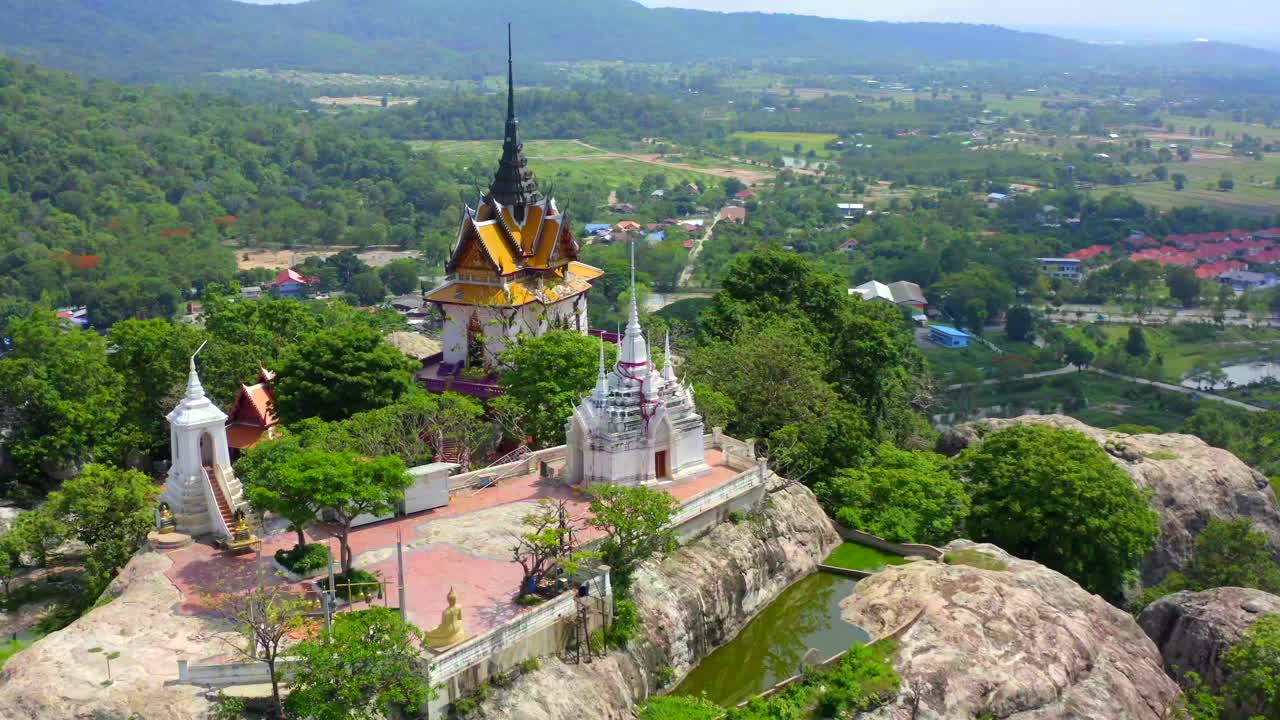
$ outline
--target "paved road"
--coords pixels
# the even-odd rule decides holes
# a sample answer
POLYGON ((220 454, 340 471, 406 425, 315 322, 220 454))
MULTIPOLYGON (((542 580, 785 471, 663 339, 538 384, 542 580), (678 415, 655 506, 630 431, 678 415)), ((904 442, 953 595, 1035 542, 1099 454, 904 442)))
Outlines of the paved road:
MULTIPOLYGON (((1110 305, 1065 304, 1058 308, 1048 306, 1039 308, 1050 321, 1065 323, 1092 322, 1100 315, 1105 316, 1105 322, 1118 323, 1137 323, 1151 325, 1200 323, 1212 324, 1216 322, 1213 311, 1202 308, 1181 309, 1169 308, 1155 308, 1141 318, 1126 312, 1122 307, 1110 305)), ((1247 314, 1233 309, 1224 312, 1224 324, 1239 326, 1253 326, 1280 327, 1280 315, 1275 314, 1255 320, 1247 314)))
MULTIPOLYGON (((1221 402, 1251 412, 1264 412, 1269 409, 1188 387, 1131 376, 1125 375, 1094 367, 1087 367, 1086 371, 1134 383, 1154 386, 1165 390, 1221 402)), ((1062 375, 1077 371, 1074 366, 1068 365, 1058 369, 1025 374, 1011 379, 991 379, 970 383, 962 383, 945 386, 946 391, 958 390, 967 387, 973 387, 1062 375)))

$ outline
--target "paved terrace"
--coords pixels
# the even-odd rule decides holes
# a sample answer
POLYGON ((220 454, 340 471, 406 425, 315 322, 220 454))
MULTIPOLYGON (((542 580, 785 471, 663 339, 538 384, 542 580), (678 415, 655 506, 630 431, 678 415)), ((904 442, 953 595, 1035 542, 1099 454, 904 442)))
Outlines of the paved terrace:
MULTIPOLYGON (((378 573, 389 581, 387 605, 397 607, 395 544, 398 532, 403 536, 408 618, 424 630, 438 625, 450 586, 459 592, 468 631, 474 636, 506 622, 526 610, 511 601, 522 577, 522 568, 511 559, 512 536, 519 530, 521 518, 541 499, 566 499, 575 519, 588 516, 586 497, 579 491, 539 477, 536 472, 500 481, 498 486, 481 490, 466 488, 456 493, 448 506, 353 529, 351 540, 355 566, 378 573)), ((268 582, 287 582, 276 575, 272 558, 276 550, 292 548, 297 537, 294 532, 280 532, 264 539, 261 555, 232 556, 205 543, 170 552, 173 564, 166 574, 185 596, 177 611, 183 614, 208 612, 202 596, 212 592, 246 589, 262 577, 268 582)), ((712 472, 691 480, 659 486, 683 502, 728 483, 740 473, 727 465, 722 451, 708 449, 704 457, 712 472)), ((307 536, 310 542, 329 542, 336 559, 338 543, 322 524, 308 529, 307 536)), ((599 534, 588 531, 578 537, 584 543, 599 534)))

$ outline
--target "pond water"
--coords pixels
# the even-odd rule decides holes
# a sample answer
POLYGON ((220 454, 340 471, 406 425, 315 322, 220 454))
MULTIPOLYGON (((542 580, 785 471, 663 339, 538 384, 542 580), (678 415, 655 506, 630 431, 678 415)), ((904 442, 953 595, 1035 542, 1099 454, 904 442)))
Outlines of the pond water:
MULTIPOLYGON (((1248 385, 1262 381, 1268 378, 1274 378, 1280 380, 1280 363, 1263 361, 1242 363, 1221 367, 1226 376, 1224 381, 1213 385, 1210 389, 1223 389, 1248 385)), ((1189 379, 1184 379, 1181 384, 1186 387, 1199 389, 1201 385, 1189 379)), ((1211 387, 1207 385, 1203 387, 1211 387)))
POLYGON ((864 629, 842 620, 839 603, 852 592, 857 580, 839 575, 818 572, 793 583, 751 621, 732 641, 711 653, 671 693, 678 695, 704 695, 712 701, 728 707, 744 701, 796 673, 810 647, 824 660, 870 638, 864 629))
POLYGON ((906 558, 896 555, 890 554, 862 544, 850 542, 846 542, 837 547, 826 559, 823 564, 838 567, 856 570, 875 571, 882 569, 887 565, 897 565, 907 563, 906 558))

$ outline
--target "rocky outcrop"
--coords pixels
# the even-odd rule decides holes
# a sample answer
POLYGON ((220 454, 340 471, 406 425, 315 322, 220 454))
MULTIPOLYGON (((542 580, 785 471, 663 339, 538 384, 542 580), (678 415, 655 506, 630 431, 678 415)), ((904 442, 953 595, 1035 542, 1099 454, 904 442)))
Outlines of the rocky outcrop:
POLYGON ((1126 471, 1138 486, 1152 492, 1151 507, 1159 514, 1161 534, 1157 544, 1143 560, 1142 579, 1145 585, 1156 585, 1171 572, 1183 569, 1192 557, 1195 539, 1211 519, 1249 518, 1256 528, 1269 536, 1273 555, 1280 561, 1280 512, 1275 494, 1266 478, 1227 451, 1212 447, 1195 436, 1180 434, 1126 434, 1095 428, 1061 414, 1003 419, 991 419, 959 425, 947 431, 939 441, 939 450, 952 455, 975 443, 986 434, 1017 424, 1044 424, 1083 432, 1106 450, 1113 462, 1126 471))
POLYGON ((1226 651, 1240 639, 1246 629, 1266 613, 1280 613, 1280 597, 1259 590, 1231 587, 1224 587, 1198 592, 1179 592, 1164 597, 1147 607, 1139 617, 1138 623, 1160 650, 1166 671, 1181 681, 1187 672, 1194 672, 1213 687, 1220 687, 1225 680, 1224 657, 1226 651))
POLYGON ((149 552, 136 555, 106 591, 111 601, 92 610, 66 628, 44 638, 11 659, 0 672, 0 719, 39 718, 43 720, 110 720, 130 718, 205 718, 212 707, 201 688, 170 683, 177 679, 176 659, 182 652, 194 660, 208 655, 212 633, 220 629, 206 620, 173 614, 172 608, 180 601, 180 593, 163 573, 172 563, 164 554, 149 552), (104 653, 120 652, 111 663, 112 684, 108 684, 104 653))
POLYGON ((1006 567, 1003 571, 925 561, 889 568, 860 582, 842 607, 846 619, 863 627, 874 637, 897 631, 894 665, 903 679, 899 696, 869 716, 883 719, 996 717, 1017 720, 1070 717, 1080 720, 1161 720, 1179 694, 1177 685, 1162 671, 1161 659, 1155 647, 1130 616, 1084 590, 1067 577, 1034 562, 1017 559, 995 546, 960 540, 947 545, 947 550, 968 548, 993 558, 1006 567))
POLYGON ((640 619, 639 632, 625 652, 617 652, 590 665, 573 666, 547 661, 541 670, 521 677, 512 688, 495 694, 481 707, 484 717, 520 720, 585 720, 630 718, 632 705, 657 689, 659 672, 670 666, 677 680, 716 647, 731 639, 752 617, 795 580, 812 572, 841 540, 811 492, 801 485, 772 485, 762 514, 738 523, 723 523, 662 561, 646 563, 633 575, 632 594, 640 619))

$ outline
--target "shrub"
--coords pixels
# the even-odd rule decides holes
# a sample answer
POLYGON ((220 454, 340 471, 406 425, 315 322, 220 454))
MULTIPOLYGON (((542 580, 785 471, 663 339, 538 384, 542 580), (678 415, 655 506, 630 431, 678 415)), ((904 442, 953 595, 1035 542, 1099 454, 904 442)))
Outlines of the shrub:
POLYGON ((295 546, 290 550, 281 549, 276 551, 274 560, 291 572, 299 574, 306 574, 327 567, 330 560, 330 553, 327 545, 319 543, 310 543, 305 545, 295 546))
POLYGON ((521 594, 516 600, 517 604, 523 607, 533 607, 541 604, 546 601, 537 595, 531 594, 521 594))
POLYGON ((655 679, 656 679, 658 687, 666 687, 673 682, 675 674, 674 668, 669 665, 663 665, 658 671, 655 679))
POLYGON ((613 620, 605 634, 605 642, 608 647, 621 650, 635 634, 638 624, 638 614, 634 602, 627 599, 617 599, 614 609, 613 620))
POLYGON ((540 669, 540 660, 536 657, 532 657, 521 661, 517 665, 517 667, 522 674, 525 674, 535 672, 540 669))
MULTIPOLYGON (((381 596, 381 587, 378 575, 354 567, 349 573, 335 575, 334 580, 337 590, 338 597, 349 602, 358 601, 365 601, 381 596)), ((327 586, 327 578, 323 583, 327 586)))
POLYGON ((748 519, 747 514, 743 511, 737 510, 729 512, 728 519, 732 524, 737 525, 748 519))
POLYGON ((724 714, 725 709, 702 697, 680 696, 654 696, 641 705, 637 712, 639 720, 714 720, 724 714))

